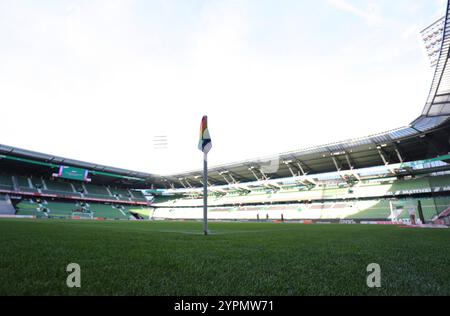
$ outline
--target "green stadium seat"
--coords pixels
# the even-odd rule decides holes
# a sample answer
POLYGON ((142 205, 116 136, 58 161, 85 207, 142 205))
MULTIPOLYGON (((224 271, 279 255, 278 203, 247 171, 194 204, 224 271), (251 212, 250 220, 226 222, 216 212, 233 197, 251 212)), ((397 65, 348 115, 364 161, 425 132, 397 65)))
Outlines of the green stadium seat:
POLYGON ((44 187, 42 182, 42 178, 32 177, 30 178, 33 186, 33 188, 39 189, 43 189, 44 187))
POLYGON ((126 199, 130 198, 131 196, 130 192, 126 189, 120 188, 110 188, 111 193, 114 195, 119 197, 119 199, 125 198, 126 199))
POLYGON ((74 193, 72 187, 70 183, 57 180, 45 180, 45 183, 47 187, 47 191, 51 191, 69 193, 74 193))
POLYGON ((142 191, 132 190, 130 191, 133 197, 132 199, 136 201, 142 202, 146 202, 147 201, 142 192, 140 192, 142 191))
POLYGON ((366 208, 364 207, 369 203, 359 202, 356 203, 355 207, 359 208, 361 211, 346 218, 351 219, 388 219, 391 214, 390 208, 390 204, 388 200, 380 200, 374 205, 370 206, 366 208))
POLYGON ((436 188, 441 188, 450 187, 450 175, 446 175, 442 176, 430 177, 429 179, 431 187, 436 188))
POLYGON ((37 189, 33 187, 34 188, 30 187, 30 184, 28 180, 28 177, 24 176, 16 176, 17 182, 19 186, 19 190, 23 192, 26 192, 33 193, 37 192, 37 189))
POLYGON ((38 212, 39 204, 31 200, 27 199, 23 199, 16 205, 17 215, 32 215, 37 216, 38 212))
POLYGON ((110 219, 129 219, 129 215, 125 212, 124 211, 125 215, 118 209, 109 204, 93 203, 90 204, 90 209, 91 211, 94 215, 94 217, 110 219))
POLYGON ((63 202, 47 201, 47 204, 43 204, 45 205, 45 207, 50 211, 48 212, 49 216, 66 217, 71 217, 74 210, 76 210, 80 208, 74 203, 67 202, 63 202))
POLYGON ((83 193, 85 197, 98 198, 115 199, 115 197, 111 196, 108 191, 106 187, 102 186, 85 183, 84 186, 86 188, 87 192, 83 193))

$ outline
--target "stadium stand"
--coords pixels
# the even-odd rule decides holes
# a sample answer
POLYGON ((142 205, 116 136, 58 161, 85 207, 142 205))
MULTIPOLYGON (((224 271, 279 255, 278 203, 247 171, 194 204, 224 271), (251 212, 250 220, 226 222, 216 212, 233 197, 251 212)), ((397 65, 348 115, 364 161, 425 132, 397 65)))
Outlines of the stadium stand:
POLYGON ((130 216, 128 212, 121 209, 113 206, 114 205, 96 203, 90 205, 90 209, 93 213, 95 217, 99 218, 114 219, 128 219, 131 217, 130 216))
MULTIPOLYGON (((442 44, 427 102, 420 116, 408 125, 392 130, 372 135, 280 154, 215 166, 209 168, 208 191, 210 218, 224 220, 329 220, 407 220, 407 208, 418 206, 420 200, 425 219, 429 221, 450 207, 450 84, 447 78, 450 71, 450 5, 447 11, 442 38, 442 44), (277 161, 277 169, 266 171, 267 161, 277 161)), ((165 175, 156 175, 111 167, 0 145, 0 195, 11 196, 11 202, 16 208, 18 214, 50 217, 54 216, 73 217, 88 213, 93 217, 111 219, 162 218, 173 219, 202 219, 202 184, 198 180, 202 175, 201 170, 165 175)))
POLYGON ((71 184, 67 182, 65 182, 58 180, 52 180, 48 179, 50 180, 44 180, 47 189, 41 191, 43 192, 47 192, 52 193, 52 192, 61 193, 68 194, 66 193, 74 194, 76 194, 75 193, 71 184))
MULTIPOLYGON (((239 192, 231 191, 225 195, 217 196, 210 194, 210 212, 214 218, 243 219, 271 218, 296 219, 319 219, 392 220, 391 208, 400 203, 402 212, 395 218, 400 219, 408 219, 407 209, 403 205, 410 205, 417 206, 418 201, 421 200, 424 217, 428 221, 450 205, 450 200, 446 197, 433 197, 427 196, 437 193, 449 194, 450 175, 421 176, 406 179, 400 178, 388 178, 365 180, 360 181, 355 184, 345 184, 337 178, 333 181, 318 183, 316 187, 307 190, 301 185, 295 186, 291 185, 281 186, 275 192, 262 187, 253 190, 244 196, 239 192)), ((193 214, 201 218, 202 197, 189 195, 155 196, 152 206, 157 208, 156 213, 159 218, 176 218, 176 216, 186 216, 191 219, 193 214)))
POLYGON ((115 188, 111 187, 110 190, 113 196, 117 197, 120 200, 128 200, 132 197, 130 192, 126 189, 120 188, 115 188))
POLYGON ((48 211, 47 212, 49 216, 55 217, 71 217, 73 212, 77 209, 77 205, 75 203, 61 202, 48 201, 44 201, 44 204, 48 211))
POLYGON ((145 202, 146 200, 146 199, 141 191, 133 190, 134 191, 130 191, 134 200, 141 201, 145 202))
POLYGON ((30 215, 37 216, 40 208, 38 204, 31 199, 22 199, 16 206, 16 214, 21 215, 30 215))
POLYGON ((37 192, 37 189, 33 187, 28 177, 24 176, 14 176, 16 177, 19 188, 19 191, 26 192, 37 192))
POLYGON ((114 199, 114 197, 109 192, 107 187, 100 186, 92 184, 85 183, 84 185, 83 183, 84 189, 84 196, 88 197, 99 198, 103 198, 114 199))
POLYGON ((13 188, 13 184, 11 176, 4 174, 0 174, 0 188, 3 189, 8 190, 12 190, 13 188))
POLYGON ((131 207, 125 207, 118 205, 114 205, 102 203, 85 203, 61 201, 43 200, 37 201, 33 199, 22 199, 16 206, 16 215, 30 215, 38 217, 59 218, 82 218, 82 217, 86 218, 117 219, 127 219, 134 218, 131 212, 135 212, 137 211, 148 215, 148 208, 140 207, 135 208, 131 207))
POLYGON ((32 186, 32 188, 39 190, 43 189, 44 187, 42 180, 40 177, 32 177, 34 176, 30 177, 31 182, 32 186))

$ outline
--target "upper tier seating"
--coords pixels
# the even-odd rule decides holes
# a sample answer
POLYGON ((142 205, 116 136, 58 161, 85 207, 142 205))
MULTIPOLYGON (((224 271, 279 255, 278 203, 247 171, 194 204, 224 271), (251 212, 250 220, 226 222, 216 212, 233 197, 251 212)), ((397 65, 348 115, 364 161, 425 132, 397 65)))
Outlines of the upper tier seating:
POLYGON ((54 179, 56 180, 45 180, 45 185, 46 183, 47 188, 46 190, 42 190, 43 193, 52 193, 54 192, 62 194, 68 194, 75 195, 75 194, 70 183, 54 179))
POLYGON ((129 192, 133 193, 132 194, 133 198, 133 200, 144 202, 148 201, 146 199, 141 191, 133 190, 129 192))
POLYGON ((19 190, 23 192, 37 192, 37 189, 31 186, 30 185, 29 178, 25 176, 16 176, 17 182, 19 186, 19 190))
POLYGON ((115 197, 110 195, 107 188, 103 186, 96 185, 87 183, 84 183, 84 188, 85 186, 86 190, 84 193, 84 197, 100 198, 115 199, 115 197))
POLYGON ((33 189, 34 188, 39 189, 43 189, 44 187, 43 182, 42 184, 42 179, 37 177, 30 177, 33 189))
POLYGON ((110 188, 111 193, 119 198, 119 200, 129 200, 129 199, 131 196, 130 192, 126 189, 120 188, 110 188))
POLYGON ((7 190, 13 190, 13 183, 12 178, 10 175, 0 174, 0 189, 7 190))

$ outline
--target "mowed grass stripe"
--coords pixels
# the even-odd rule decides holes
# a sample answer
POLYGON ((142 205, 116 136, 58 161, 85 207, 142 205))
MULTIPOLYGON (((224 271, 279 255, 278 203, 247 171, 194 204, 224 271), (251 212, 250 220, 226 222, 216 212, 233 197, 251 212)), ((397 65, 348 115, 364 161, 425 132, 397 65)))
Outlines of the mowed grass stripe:
POLYGON ((210 223, 211 236, 202 236, 202 222, 155 222, 56 220, 23 220, 1 219, 0 227, 0 295, 255 295, 417 295, 450 295, 450 271, 446 268, 450 258, 450 230, 404 229, 392 226, 336 225, 312 225, 269 223, 210 223), (69 289, 66 285, 66 265, 72 261, 81 265, 82 285, 81 289, 69 289), (382 270, 382 288, 370 289, 366 286, 367 266, 371 262, 380 263, 382 270))

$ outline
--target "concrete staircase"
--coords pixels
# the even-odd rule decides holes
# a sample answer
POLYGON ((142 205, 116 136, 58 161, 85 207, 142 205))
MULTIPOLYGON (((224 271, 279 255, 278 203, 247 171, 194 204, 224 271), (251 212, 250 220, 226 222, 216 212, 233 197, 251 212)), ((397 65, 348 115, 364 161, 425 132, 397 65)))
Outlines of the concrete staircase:
POLYGON ((15 215, 16 211, 13 205, 9 196, 10 195, 0 195, 0 215, 15 215))

